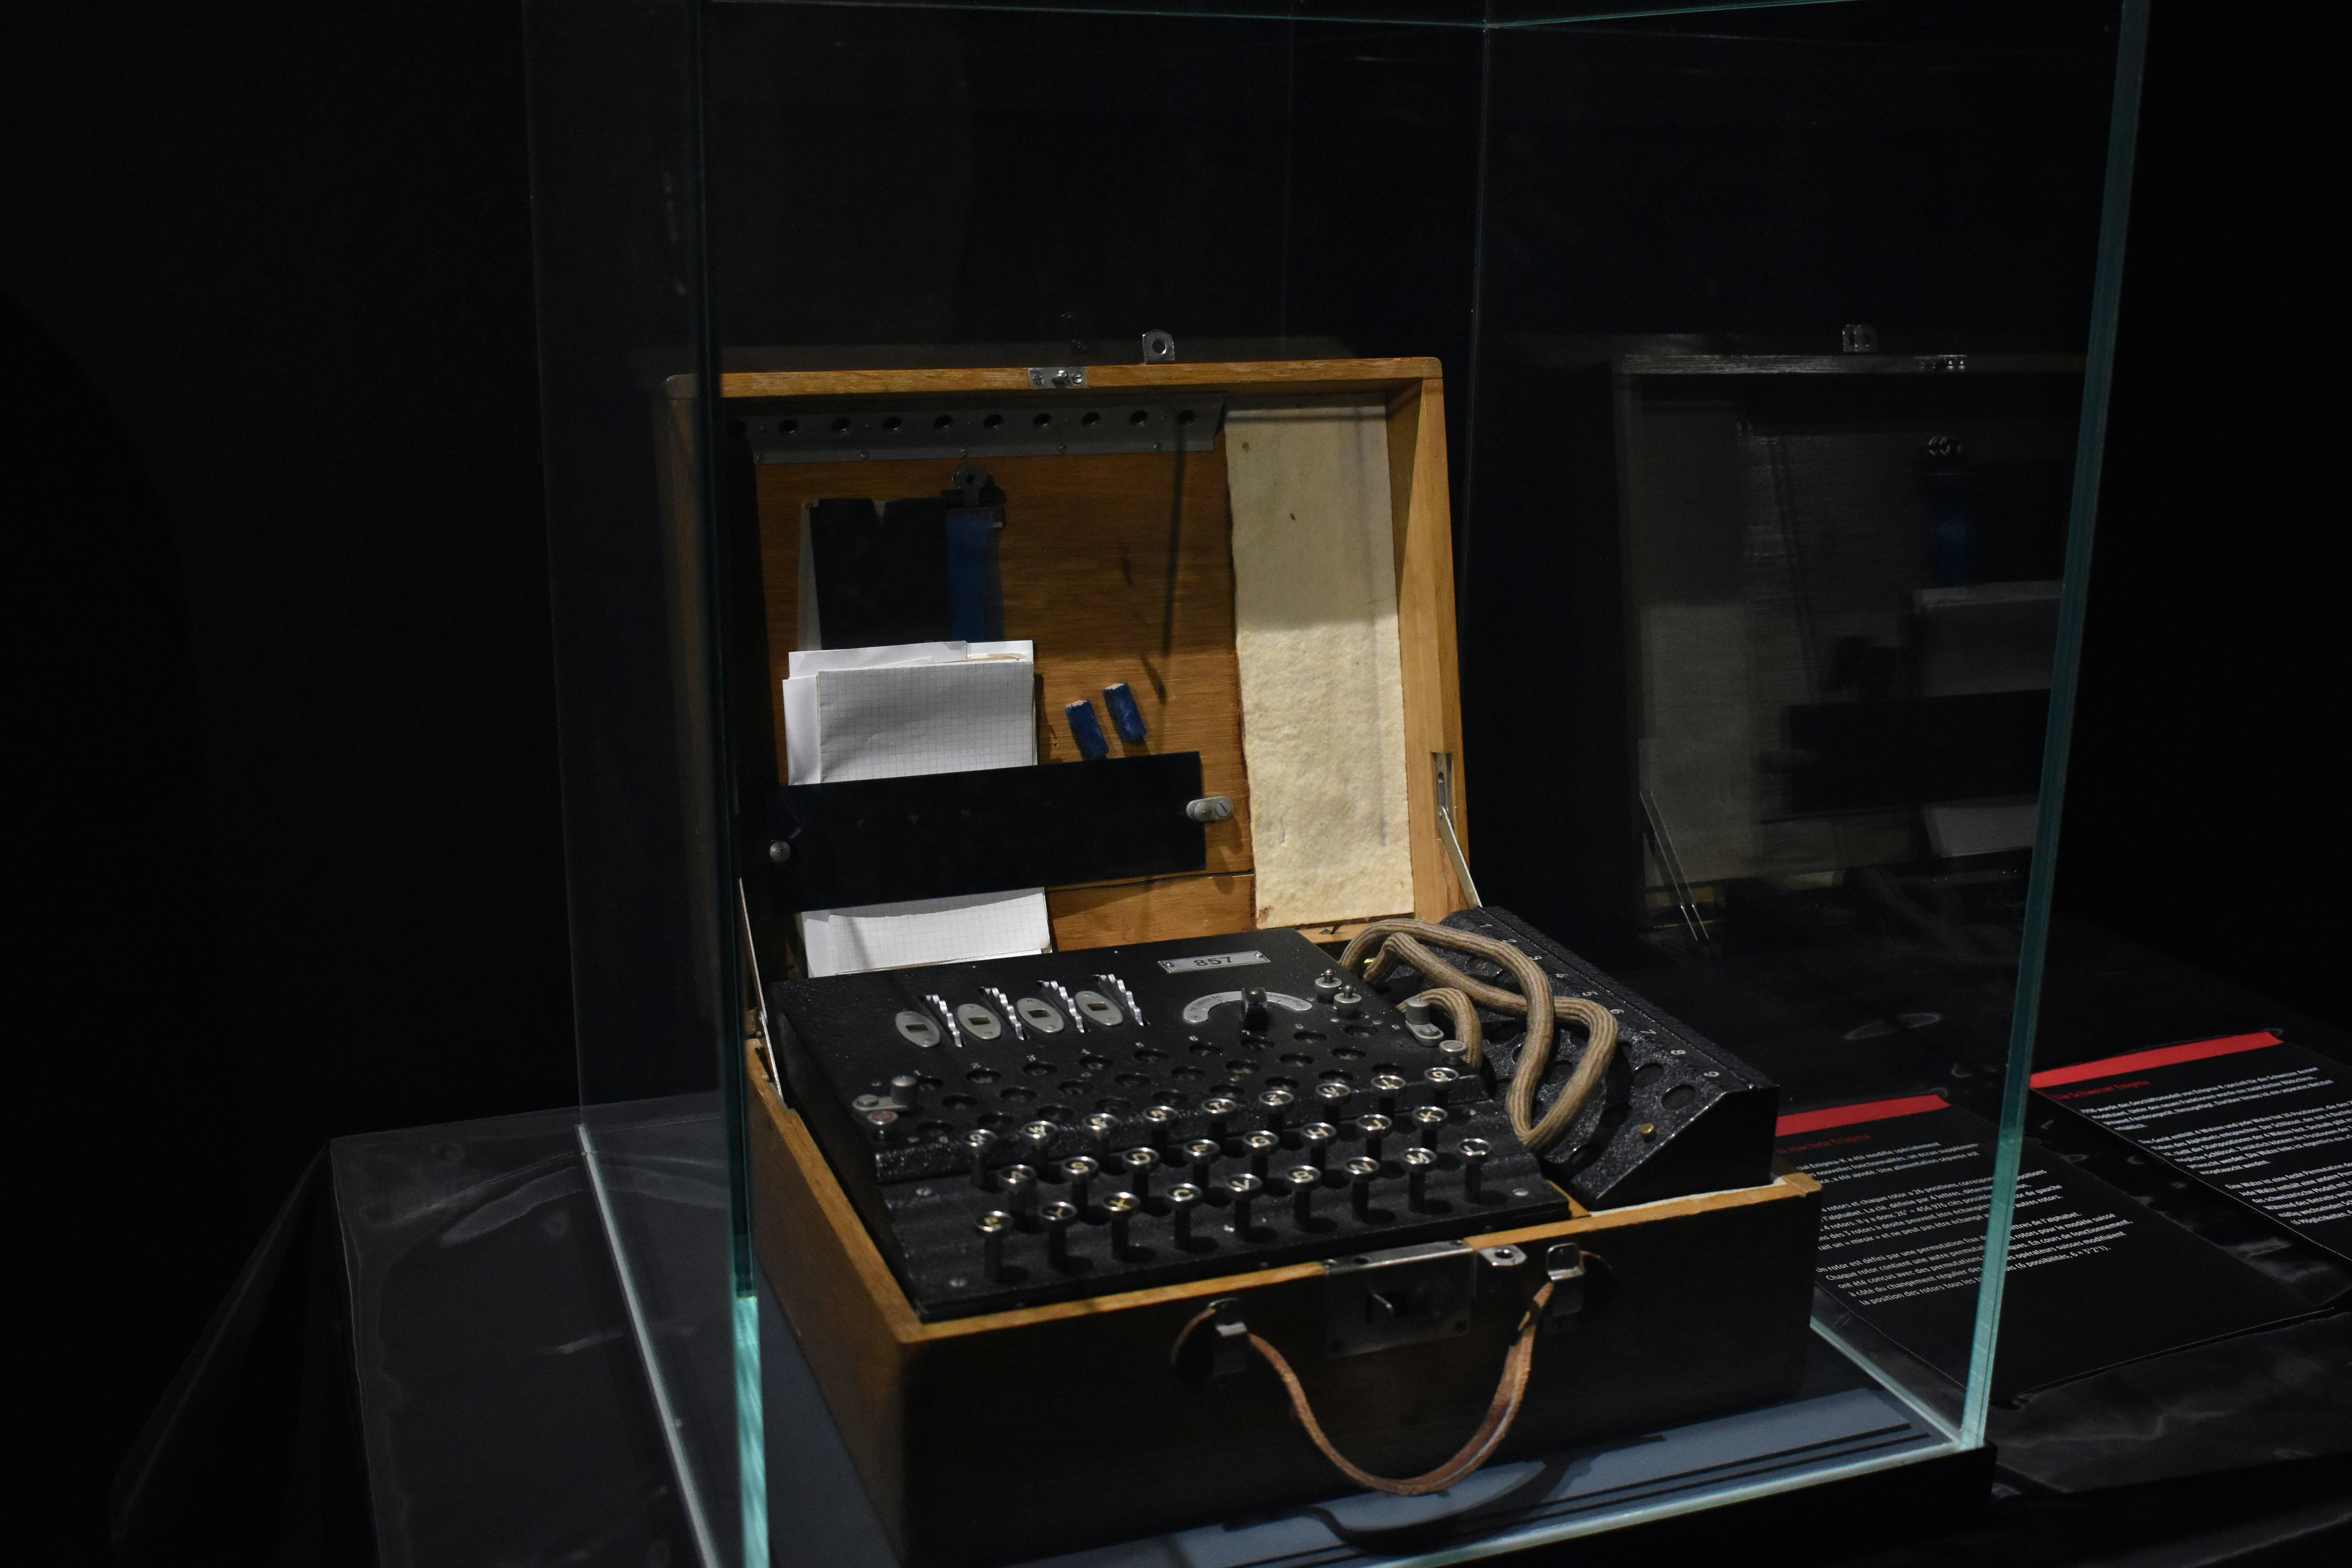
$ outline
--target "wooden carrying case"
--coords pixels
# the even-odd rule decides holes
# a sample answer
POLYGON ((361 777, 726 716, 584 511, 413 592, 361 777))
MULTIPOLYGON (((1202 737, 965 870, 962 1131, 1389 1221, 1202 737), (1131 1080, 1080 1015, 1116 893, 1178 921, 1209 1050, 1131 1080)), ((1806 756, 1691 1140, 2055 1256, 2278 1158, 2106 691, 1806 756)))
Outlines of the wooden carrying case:
MULTIPOLYGON (((1495 1270, 1468 1257, 1435 1266, 1482 1271, 1462 1332, 1363 1353, 1325 1354, 1335 1276, 1318 1262, 942 1321, 920 1321, 755 1040, 747 1053, 753 1242, 893 1547, 911 1568, 1021 1560, 1358 1490, 1311 1443, 1266 1362, 1205 1382, 1172 1357, 1180 1337, 1218 1300, 1288 1360, 1330 1441, 1355 1464, 1380 1476, 1412 1477, 1445 1461, 1482 1423, 1553 1244, 1580 1242, 1588 1258, 1580 1310, 1536 1338, 1524 1401, 1496 1457, 1506 1458, 1762 1404, 1793 1391, 1806 1351, 1818 1188, 1793 1173, 1763 1186, 1588 1213, 1544 1226, 1467 1238, 1473 1248, 1517 1247, 1528 1265, 1495 1270)), ((1061 951, 1252 930, 1256 926, 1223 436, 1178 463, 1159 453, 982 458, 1018 511, 1003 542, 1007 634, 1034 639, 1041 712, 1129 680, 1145 704, 1151 749, 1201 752, 1205 789, 1234 800, 1234 817, 1209 828, 1207 868, 1193 874, 1047 890, 1054 941, 1061 951), (1155 683, 1137 665, 1135 626, 1172 622, 1153 647, 1155 683)), ((1228 407, 1307 396, 1378 396, 1384 415, 1407 760, 1412 893, 1413 915, 1434 921, 1468 903, 1441 834, 1440 789, 1463 831, 1464 791, 1442 379, 1433 359, 1087 366, 1087 395, 1220 395, 1228 407)), ((754 468, 772 700, 796 642, 802 508, 817 497, 918 495, 944 487, 958 459, 852 456, 754 468)), ((730 415, 969 398, 1072 405, 1068 390, 1014 370, 728 374, 721 384, 730 415)), ((1353 923, 1306 928, 1318 941, 1346 936, 1353 923)))

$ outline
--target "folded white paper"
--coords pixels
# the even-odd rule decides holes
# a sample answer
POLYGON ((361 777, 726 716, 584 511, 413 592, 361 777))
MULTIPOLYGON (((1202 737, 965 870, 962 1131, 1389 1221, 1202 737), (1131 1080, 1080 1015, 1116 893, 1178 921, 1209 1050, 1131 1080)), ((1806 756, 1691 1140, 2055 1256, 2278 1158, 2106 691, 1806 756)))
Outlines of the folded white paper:
POLYGON ((788 783, 796 784, 992 767, 1032 765, 1035 760, 1033 644, 1023 640, 976 644, 951 642, 791 652, 782 690, 786 736, 788 783))
MULTIPOLYGON (((950 642, 791 652, 782 688, 789 783, 799 784, 1034 764, 1034 645, 1013 641, 969 644, 950 642)), ((800 918, 804 950, 813 976, 1046 951, 1052 942, 1042 888, 803 913, 800 918)))
POLYGON ((923 964, 973 961, 1047 951, 1052 940, 1042 888, 808 912, 801 917, 803 941, 811 975, 818 976, 923 964))
POLYGON ((1035 759, 1032 665, 1028 660, 992 659, 820 672, 816 677, 822 780, 831 782, 1033 765, 1035 759))

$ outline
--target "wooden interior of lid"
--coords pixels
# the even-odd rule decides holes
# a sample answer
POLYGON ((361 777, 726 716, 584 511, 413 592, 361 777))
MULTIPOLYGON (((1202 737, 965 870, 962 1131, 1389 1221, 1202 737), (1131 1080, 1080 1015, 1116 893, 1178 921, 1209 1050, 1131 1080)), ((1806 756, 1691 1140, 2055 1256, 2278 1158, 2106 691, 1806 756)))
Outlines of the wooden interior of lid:
MULTIPOLYGON (((1111 742, 1125 753, 1195 751, 1202 757, 1204 789, 1234 799, 1234 818, 1209 826, 1207 869, 1180 877, 1048 889, 1055 945, 1066 950, 1251 929, 1255 924, 1248 784, 1243 744, 1223 437, 1211 452, 987 458, 984 464, 1009 498, 1001 556, 1007 636, 1034 641, 1040 685, 1039 761, 1076 760, 1061 710, 1121 680, 1131 685, 1150 731, 1144 742, 1111 742)), ((1434 359, 1088 366, 1088 390, 1193 391, 1240 398, 1375 393, 1385 398, 1402 653, 1415 912, 1433 920, 1466 904, 1438 835, 1433 755, 1454 757, 1455 824, 1463 824, 1458 691, 1441 380, 1434 359)), ((759 465, 756 479, 779 778, 784 776, 780 685, 799 639, 801 518, 804 502, 828 497, 901 498, 940 493, 959 459, 898 459, 759 465)), ((1024 368, 986 370, 730 374, 721 379, 727 400, 863 399, 1031 392, 1024 368)))

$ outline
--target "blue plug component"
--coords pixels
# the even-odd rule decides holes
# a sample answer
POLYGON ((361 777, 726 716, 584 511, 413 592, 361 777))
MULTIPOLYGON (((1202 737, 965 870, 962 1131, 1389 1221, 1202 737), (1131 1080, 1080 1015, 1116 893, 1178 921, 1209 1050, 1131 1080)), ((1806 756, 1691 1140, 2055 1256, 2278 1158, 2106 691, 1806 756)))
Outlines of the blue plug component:
POLYGON ((1127 742, 1141 742, 1148 737, 1148 728, 1129 683, 1121 682, 1103 689, 1105 702, 1118 733, 1127 742))
POLYGON ((1082 757, 1088 760, 1103 759, 1108 755, 1109 748, 1097 715, 1090 700, 1082 700, 1066 705, 1065 710, 1066 721, 1082 757))

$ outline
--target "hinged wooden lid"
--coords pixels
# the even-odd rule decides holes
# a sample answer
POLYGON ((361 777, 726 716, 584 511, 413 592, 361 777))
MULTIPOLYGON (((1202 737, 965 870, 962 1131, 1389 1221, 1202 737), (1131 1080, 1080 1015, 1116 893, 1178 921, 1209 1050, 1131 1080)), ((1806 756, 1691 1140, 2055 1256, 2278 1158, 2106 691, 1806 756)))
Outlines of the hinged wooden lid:
MULTIPOLYGON (((1151 880, 1049 889, 1048 902, 1057 947, 1074 949, 1251 929, 1259 923, 1235 622, 1232 513, 1227 491, 1226 436, 1210 451, 982 457, 1013 508, 1001 546, 1007 635, 1034 641, 1040 688, 1040 761, 1074 760, 1070 738, 1047 718, 1120 680, 1130 684, 1150 731, 1131 752, 1199 751, 1207 791, 1233 798, 1234 816, 1210 826, 1207 870, 1151 880)), ((1449 775, 1453 825, 1465 835, 1451 525, 1440 365, 1433 358, 1087 366, 1083 391, 1015 367, 970 370, 761 372, 724 374, 721 394, 738 417, 785 416, 818 403, 1018 398, 1068 405, 1143 394, 1218 395, 1232 409, 1305 397, 1362 398, 1383 414, 1403 715, 1404 781, 1413 913, 1433 921, 1469 903, 1441 834, 1440 774, 1449 775)), ((756 481, 772 700, 797 639, 803 503, 832 496, 905 497, 940 491, 961 458, 872 457, 864 459, 760 464, 756 481)), ((1305 928, 1319 938, 1402 909, 1363 909, 1305 928)), ((782 708, 778 707, 778 777, 783 770, 782 708)))

